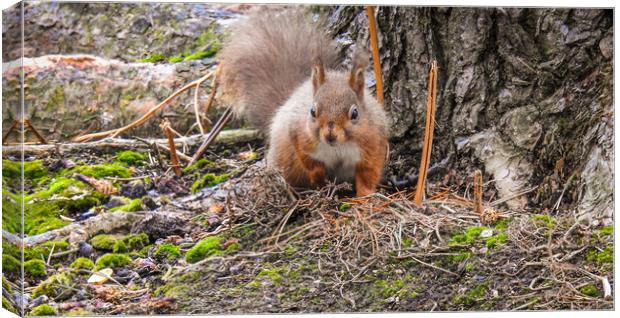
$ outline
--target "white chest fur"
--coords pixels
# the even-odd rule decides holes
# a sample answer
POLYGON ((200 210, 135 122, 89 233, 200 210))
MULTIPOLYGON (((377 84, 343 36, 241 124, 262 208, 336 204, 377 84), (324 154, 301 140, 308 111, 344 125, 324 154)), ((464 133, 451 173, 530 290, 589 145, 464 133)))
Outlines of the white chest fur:
POLYGON ((321 162, 326 165, 328 177, 330 180, 345 181, 353 182, 355 174, 355 166, 361 159, 361 152, 357 143, 349 142, 335 146, 331 146, 321 142, 317 147, 311 157, 316 160, 321 162))

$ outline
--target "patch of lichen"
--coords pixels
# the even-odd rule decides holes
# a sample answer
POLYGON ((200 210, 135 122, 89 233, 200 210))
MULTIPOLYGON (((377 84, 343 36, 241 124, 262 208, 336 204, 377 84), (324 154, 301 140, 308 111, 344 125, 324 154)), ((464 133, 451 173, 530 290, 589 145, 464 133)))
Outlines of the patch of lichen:
POLYGON ((201 189, 207 187, 212 187, 223 182, 228 180, 230 178, 230 174, 224 173, 226 174, 217 175, 213 173, 207 173, 194 182, 191 189, 194 193, 199 191, 201 189))
POLYGON ((124 254, 113 253, 109 253, 102 256, 97 259, 95 263, 95 270, 99 270, 105 268, 110 268, 123 267, 129 265, 132 261, 130 257, 124 254))

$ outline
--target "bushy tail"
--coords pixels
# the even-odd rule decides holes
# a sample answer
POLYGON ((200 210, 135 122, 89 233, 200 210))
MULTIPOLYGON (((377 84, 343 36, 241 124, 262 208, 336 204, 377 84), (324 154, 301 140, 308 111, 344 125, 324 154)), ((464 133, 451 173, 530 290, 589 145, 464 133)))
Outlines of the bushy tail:
POLYGON ((235 113, 260 130, 267 133, 270 122, 278 107, 283 104, 297 87, 310 77, 312 64, 319 57, 326 67, 336 67, 337 53, 334 43, 327 37, 326 32, 319 23, 313 22, 309 16, 297 11, 288 11, 278 13, 262 13, 255 14, 239 24, 233 31, 231 37, 220 53, 221 69, 220 78, 224 101, 233 105, 235 113))

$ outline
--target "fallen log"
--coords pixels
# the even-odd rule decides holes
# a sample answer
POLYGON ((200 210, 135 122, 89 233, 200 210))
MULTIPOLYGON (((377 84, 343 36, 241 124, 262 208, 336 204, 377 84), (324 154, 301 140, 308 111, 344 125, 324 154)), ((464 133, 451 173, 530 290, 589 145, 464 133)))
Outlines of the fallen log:
POLYGON ((68 239, 69 243, 76 246, 80 242, 85 241, 94 236, 101 233, 113 233, 120 230, 132 230, 136 224, 140 224, 144 220, 159 220, 157 223, 164 227, 167 225, 176 225, 180 224, 187 220, 187 216, 185 212, 162 210, 163 211, 133 212, 123 212, 103 213, 84 221, 71 224, 61 228, 25 238, 22 241, 19 236, 3 230, 2 235, 3 239, 12 244, 19 246, 22 244, 25 248, 35 246, 50 241, 55 240, 68 239))
MULTIPOLYGON (((90 150, 96 150, 99 152, 109 152, 123 150, 148 150, 149 146, 143 142, 133 139, 111 138, 107 138, 98 141, 77 143, 62 143, 43 145, 22 145, 8 145, 3 148, 2 152, 3 156, 16 156, 21 154, 23 149, 24 155, 40 157, 48 155, 55 152, 68 153, 90 150)), ((222 131, 215 140, 215 144, 234 144, 251 142, 259 139, 259 133, 257 130, 243 129, 235 129, 222 131)), ((174 139, 175 147, 187 146, 191 147, 200 145, 209 136, 203 135, 195 135, 187 137, 179 138, 174 139)), ((168 140, 164 138, 159 139, 147 139, 148 141, 164 147, 168 146, 168 140)))

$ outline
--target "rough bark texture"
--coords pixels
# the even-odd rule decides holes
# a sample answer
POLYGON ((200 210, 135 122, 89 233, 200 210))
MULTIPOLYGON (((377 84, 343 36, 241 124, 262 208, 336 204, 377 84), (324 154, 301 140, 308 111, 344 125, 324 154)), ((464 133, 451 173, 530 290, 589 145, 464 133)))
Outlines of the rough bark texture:
MULTIPOLYGON (((439 65, 438 106, 432 160, 437 162, 451 154, 455 168, 461 173, 471 172, 476 168, 484 168, 488 179, 494 179, 499 196, 505 196, 532 185, 539 185, 538 189, 528 195, 529 202, 549 209, 560 199, 565 203, 578 203, 578 214, 610 220, 613 212, 613 106, 612 98, 613 10, 537 9, 379 7, 377 11, 381 57, 387 109, 392 118, 392 173, 404 173, 412 167, 417 167, 425 120, 427 76, 431 60, 436 59, 439 65)), ((332 31, 345 47, 356 42, 368 46, 367 16, 362 7, 338 7, 331 13, 332 31)), ((517 206, 526 203, 522 200, 511 200, 508 205, 517 206)))

